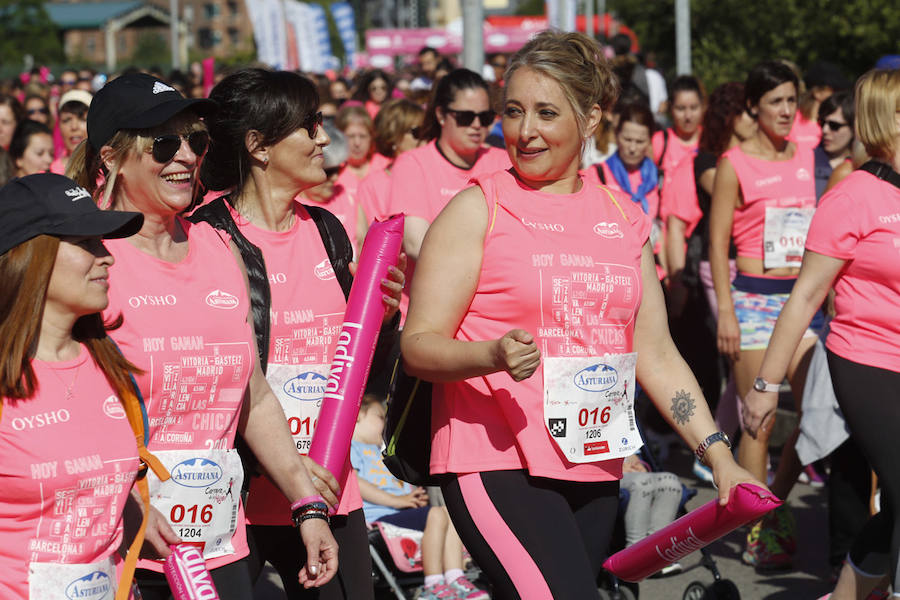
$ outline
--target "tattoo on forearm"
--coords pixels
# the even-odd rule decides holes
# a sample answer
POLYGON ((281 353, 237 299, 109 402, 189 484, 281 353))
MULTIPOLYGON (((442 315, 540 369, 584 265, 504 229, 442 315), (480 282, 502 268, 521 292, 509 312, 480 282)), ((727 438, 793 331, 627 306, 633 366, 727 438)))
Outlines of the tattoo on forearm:
POLYGON ((690 394, 683 390, 678 390, 672 401, 672 415, 676 423, 683 425, 687 423, 694 414, 695 405, 695 401, 690 394))

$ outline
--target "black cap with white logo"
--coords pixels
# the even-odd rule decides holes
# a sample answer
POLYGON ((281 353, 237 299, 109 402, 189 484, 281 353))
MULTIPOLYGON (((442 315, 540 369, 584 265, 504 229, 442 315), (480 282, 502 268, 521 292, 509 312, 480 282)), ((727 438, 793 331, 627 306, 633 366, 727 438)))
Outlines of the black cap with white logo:
POLYGON ((38 235, 67 236, 98 236, 106 238, 128 237, 139 231, 143 223, 143 215, 137 212, 109 211, 100 210, 86 190, 67 177, 50 173, 41 173, 12 180, 0 189, 0 255, 38 235))
POLYGON ((205 116, 215 111, 217 105, 210 99, 185 98, 176 90, 168 84, 157 78, 145 73, 130 73, 121 76, 108 83, 95 94, 89 108, 87 120, 88 140, 93 149, 97 151, 121 129, 145 129, 160 125, 187 108, 191 108, 200 116, 205 116))

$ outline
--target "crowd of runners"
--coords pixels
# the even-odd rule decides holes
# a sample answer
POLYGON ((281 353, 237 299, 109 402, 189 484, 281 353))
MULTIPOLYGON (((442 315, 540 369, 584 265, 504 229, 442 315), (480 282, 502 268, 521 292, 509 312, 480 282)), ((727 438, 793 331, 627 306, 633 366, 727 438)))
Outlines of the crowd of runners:
MULTIPOLYGON (((785 502, 798 479, 828 487, 829 561, 837 600, 900 597, 900 455, 891 432, 900 427, 900 180, 900 61, 887 60, 863 75, 820 61, 804 70, 777 58, 748 66, 746 77, 709 90, 694 76, 666 79, 632 52, 626 35, 602 45, 581 34, 547 31, 511 55, 490 55, 481 73, 457 67, 453 58, 424 47, 411 67, 395 72, 305 74, 254 67, 233 69, 206 83, 198 73, 36 71, 0 84, 0 434, 0 596, 44 600, 65 597, 170 598, 162 561, 177 543, 197 545, 222 599, 249 599, 266 561, 277 570, 288 598, 374 599, 368 529, 378 520, 423 531, 424 599, 593 599, 619 516, 629 545, 674 519, 681 483, 635 458, 645 441, 662 471, 673 433, 695 454, 694 476, 716 485, 722 504, 739 482, 766 485, 785 502), (381 284, 382 325, 351 452, 343 471, 333 474, 307 457, 368 224, 404 213, 403 253, 381 284), (427 490, 398 481, 384 466, 379 451, 390 368, 399 352, 408 374, 433 382, 430 468, 441 484, 427 490), (799 423, 776 456, 768 453, 780 397, 790 393, 799 423), (464 571, 466 553, 485 575, 476 587, 464 571), (620 482, 632 495, 631 514, 620 514, 620 482)), ((742 560, 759 571, 789 570, 799 544, 788 502, 747 528, 742 560)))

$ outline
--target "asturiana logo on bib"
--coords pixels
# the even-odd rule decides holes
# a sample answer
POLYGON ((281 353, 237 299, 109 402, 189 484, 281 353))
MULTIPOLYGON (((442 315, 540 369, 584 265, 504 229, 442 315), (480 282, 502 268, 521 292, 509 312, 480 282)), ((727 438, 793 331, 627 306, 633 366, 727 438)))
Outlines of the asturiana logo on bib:
POLYGON ((617 222, 600 222, 594 226, 593 231, 600 236, 611 239, 622 238, 624 235, 617 222))
POLYGON ((284 383, 283 388, 284 392, 289 396, 298 400, 305 401, 314 401, 321 400, 324 395, 328 378, 321 374, 312 371, 301 373, 284 383))
POLYGON ((170 472, 172 480, 176 483, 185 487, 200 488, 206 487, 216 483, 223 477, 223 469, 214 461, 204 458, 191 458, 178 463, 170 472))
POLYGON ((599 362, 598 364, 587 367, 575 374, 574 378, 574 382, 577 387, 588 392, 603 392, 615 386, 618 380, 618 374, 615 368, 599 362))
POLYGON ((238 297, 218 289, 216 289, 208 294, 205 300, 208 305, 214 308, 221 309, 233 309, 237 307, 239 303, 238 297))
POLYGON ((112 587, 112 583, 109 576, 105 573, 101 571, 94 571, 72 582, 66 587, 65 594, 69 600, 102 600, 106 598, 111 598, 112 587))
POLYGON ((104 400, 102 408, 105 415, 111 418, 118 419, 123 419, 127 416, 125 410, 117 396, 111 395, 104 400))
POLYGON ((326 258, 314 267, 314 275, 321 280, 330 280, 336 278, 330 259, 326 258))

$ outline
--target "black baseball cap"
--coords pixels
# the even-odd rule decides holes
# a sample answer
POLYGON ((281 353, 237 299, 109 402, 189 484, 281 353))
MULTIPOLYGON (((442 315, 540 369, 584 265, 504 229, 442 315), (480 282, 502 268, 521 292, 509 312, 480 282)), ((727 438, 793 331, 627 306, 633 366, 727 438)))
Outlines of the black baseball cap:
POLYGON ((215 111, 216 103, 208 99, 185 98, 175 89, 164 81, 145 73, 130 73, 121 76, 108 83, 95 94, 89 109, 87 119, 88 141, 96 152, 113 137, 118 130, 152 128, 165 122, 180 112, 190 107, 200 116, 207 116, 215 111))
POLYGON ((49 173, 40 173, 12 180, 0 189, 0 254, 4 254, 11 249, 39 235, 45 234, 55 236, 98 236, 106 238, 119 238, 131 236, 139 231, 143 223, 143 214, 135 212, 115 211, 103 211, 97 207, 89 192, 65 176, 49 173))

